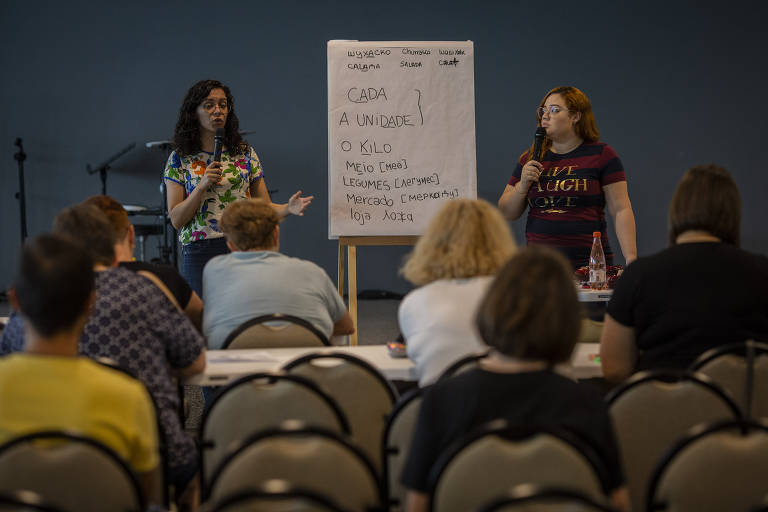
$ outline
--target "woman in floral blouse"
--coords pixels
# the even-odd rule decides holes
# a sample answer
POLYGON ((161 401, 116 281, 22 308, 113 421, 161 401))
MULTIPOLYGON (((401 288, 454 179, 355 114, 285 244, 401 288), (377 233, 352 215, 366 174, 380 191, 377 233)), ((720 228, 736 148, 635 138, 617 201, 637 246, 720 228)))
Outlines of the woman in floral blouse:
MULTIPOLYGON (((239 134, 239 122, 234 110, 234 100, 228 87, 216 80, 202 80, 190 88, 182 104, 173 139, 176 148, 171 154, 165 167, 164 176, 166 182, 169 214, 172 224, 179 232, 179 239, 183 245, 181 265, 181 273, 196 292, 202 297, 202 271, 206 263, 215 256, 229 252, 218 224, 225 206, 238 199, 252 197, 263 198, 271 203, 260 162, 253 148, 248 145, 239 134), (213 161, 214 135, 217 128, 225 128, 224 145, 220 161, 213 161)), ((302 197, 299 190, 284 204, 272 204, 281 216, 302 215, 314 196, 302 197)))

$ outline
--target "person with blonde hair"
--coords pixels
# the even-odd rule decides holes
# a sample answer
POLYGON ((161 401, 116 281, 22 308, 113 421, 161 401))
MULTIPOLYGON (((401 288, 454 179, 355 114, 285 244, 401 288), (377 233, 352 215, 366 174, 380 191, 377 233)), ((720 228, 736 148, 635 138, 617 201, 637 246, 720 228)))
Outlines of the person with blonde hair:
POLYGON ((210 348, 220 349, 228 335, 242 323, 252 318, 266 314, 281 313, 299 317, 309 322, 329 338, 354 333, 354 324, 344 303, 327 273, 314 263, 279 253, 280 215, 272 205, 263 199, 241 199, 230 204, 222 215, 221 228, 231 253, 213 258, 206 266, 203 273, 204 297, 203 330, 210 348))
POLYGON ((421 386, 430 384, 452 363, 460 358, 486 349, 479 338, 473 324, 475 310, 495 273, 514 253, 516 245, 507 225, 500 212, 485 200, 458 199, 450 201, 435 215, 400 271, 406 279, 419 287, 404 298, 399 308, 398 317, 401 332, 406 342, 408 356, 414 362, 421 386))

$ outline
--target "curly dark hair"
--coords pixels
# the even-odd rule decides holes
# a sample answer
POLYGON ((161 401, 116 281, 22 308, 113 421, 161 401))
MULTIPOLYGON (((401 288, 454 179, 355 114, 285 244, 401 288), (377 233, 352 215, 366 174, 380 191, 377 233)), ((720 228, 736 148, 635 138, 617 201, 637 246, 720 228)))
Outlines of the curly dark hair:
POLYGON ((198 153, 201 149, 200 125, 197 115, 197 108, 208 96, 213 89, 220 88, 225 92, 229 108, 225 128, 225 136, 224 143, 231 153, 246 153, 248 146, 239 133, 239 122, 234 109, 234 99, 228 87, 216 80, 201 80, 192 86, 188 91, 184 99, 179 112, 179 117, 174 132, 173 143, 177 152, 182 156, 198 153))

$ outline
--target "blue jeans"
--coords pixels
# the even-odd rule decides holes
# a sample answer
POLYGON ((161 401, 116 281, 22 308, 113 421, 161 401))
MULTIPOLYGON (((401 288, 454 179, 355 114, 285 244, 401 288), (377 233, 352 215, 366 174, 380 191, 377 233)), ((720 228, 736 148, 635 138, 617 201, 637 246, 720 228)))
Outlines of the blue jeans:
POLYGON ((181 268, 180 272, 191 287, 202 299, 203 295, 203 268, 209 260, 216 256, 229 253, 224 236, 219 238, 207 239, 192 242, 182 246, 181 268))

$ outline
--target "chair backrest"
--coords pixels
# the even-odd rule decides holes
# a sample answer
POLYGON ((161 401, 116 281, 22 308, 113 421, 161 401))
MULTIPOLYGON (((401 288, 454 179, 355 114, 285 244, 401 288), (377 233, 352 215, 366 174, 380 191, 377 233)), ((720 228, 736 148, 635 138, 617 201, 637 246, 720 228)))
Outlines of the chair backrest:
POLYGON ((253 318, 243 323, 232 331, 224 341, 222 348, 228 349, 275 348, 330 346, 328 338, 311 323, 299 317, 278 313, 274 313, 253 318))
POLYGON ((300 376, 262 373, 245 376, 231 383, 218 393, 204 412, 201 429, 201 464, 204 485, 225 457, 233 443, 238 443, 263 430, 274 428, 289 420, 298 420, 305 424, 322 428, 349 435, 350 429, 346 416, 334 399, 309 380, 300 376))
POLYGON ((726 345, 709 350, 700 356, 691 366, 691 370, 702 373, 708 376, 730 393, 739 406, 745 418, 768 418, 768 344, 755 342, 751 340, 745 342, 726 345))
POLYGON ((399 399, 387 420, 382 438, 383 479, 385 492, 388 502, 389 510, 393 512, 404 510, 405 489, 400 483, 400 477, 407 457, 417 420, 422 398, 423 388, 414 388, 399 399))
POLYGON ((48 504, 37 494, 31 491, 23 490, 13 492, 0 492, 0 512, 66 512, 61 509, 48 504))
POLYGON ((218 502, 204 508, 203 512, 294 512, 346 512, 325 495, 318 492, 295 487, 286 481, 276 479, 267 481, 263 484, 248 490, 231 495, 218 502))
POLYGON ((505 495, 491 501, 480 508, 477 512, 617 512, 615 509, 580 492, 569 489, 536 486, 532 484, 523 484, 515 487, 505 495))
POLYGON ((212 503, 217 503, 237 493, 250 489, 272 479, 284 480, 299 488, 322 493, 339 506, 351 510, 361 511, 380 507, 382 496, 375 469, 363 452, 344 437, 324 429, 298 427, 294 429, 277 429, 264 431, 247 440, 228 456, 213 475, 208 494, 212 503))
POLYGON ((593 450, 568 433, 558 429, 517 427, 499 419, 457 443, 440 457, 430 473, 431 509, 435 511, 448 512, 474 510, 517 485, 529 483, 550 487, 558 487, 582 492, 596 500, 605 500, 601 479, 607 475, 593 450))
POLYGON ((768 425, 747 421, 725 421, 709 426, 699 427, 672 447, 655 468, 649 484, 646 510, 653 510, 710 512, 727 510, 746 511, 765 503, 768 488, 768 425))
POLYGON ((349 420, 352 439, 373 462, 381 475, 381 441, 386 420, 398 396, 392 386, 376 368, 361 358, 341 352, 309 354, 289 362, 282 368, 289 373, 305 377, 315 382, 337 401, 349 420))
POLYGON ((472 354, 461 358, 452 363, 449 367, 444 370, 438 378, 437 381, 442 381, 465 372, 472 369, 478 368, 481 360, 488 356, 488 352, 480 354, 472 354))
POLYGON ((46 502, 65 510, 83 512, 102 512, 106 510, 123 511, 140 511, 145 509, 145 501, 136 476, 124 461, 109 447, 91 438, 74 433, 59 431, 45 431, 20 436, 0 445, 0 491, 30 490, 40 495, 46 502))
POLYGON ((695 425, 726 419, 736 419, 741 416, 738 408, 731 398, 707 376, 688 372, 656 371, 638 373, 608 396, 609 408, 616 434, 633 510, 643 510, 648 479, 656 462, 675 441, 684 435, 695 425))

